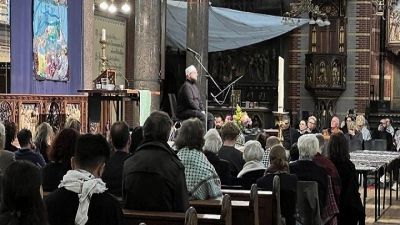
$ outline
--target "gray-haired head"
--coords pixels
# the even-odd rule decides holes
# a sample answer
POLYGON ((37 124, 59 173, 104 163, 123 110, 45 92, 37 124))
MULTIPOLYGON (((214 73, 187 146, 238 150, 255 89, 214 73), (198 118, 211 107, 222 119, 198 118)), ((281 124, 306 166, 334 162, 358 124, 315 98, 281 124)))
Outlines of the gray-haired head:
POLYGON ((266 141, 266 145, 265 147, 266 149, 271 148, 275 145, 281 144, 281 142, 278 137, 274 136, 269 136, 271 137, 268 137, 266 141))
POLYGON ((217 130, 213 128, 213 129, 208 130, 204 137, 205 141, 205 143, 203 147, 203 151, 207 151, 217 154, 222 145, 222 140, 217 130))
POLYGON ((191 65, 185 69, 185 75, 187 76, 191 73, 195 71, 197 71, 197 70, 194 65, 191 65))
POLYGON ((251 141, 246 142, 244 146, 243 158, 246 162, 254 160, 257 161, 261 161, 264 151, 261 145, 258 141, 253 140, 249 140, 251 141))
POLYGON ((319 143, 317 137, 314 135, 316 134, 307 134, 303 135, 299 138, 297 143, 299 151, 299 159, 312 159, 319 149, 319 143))

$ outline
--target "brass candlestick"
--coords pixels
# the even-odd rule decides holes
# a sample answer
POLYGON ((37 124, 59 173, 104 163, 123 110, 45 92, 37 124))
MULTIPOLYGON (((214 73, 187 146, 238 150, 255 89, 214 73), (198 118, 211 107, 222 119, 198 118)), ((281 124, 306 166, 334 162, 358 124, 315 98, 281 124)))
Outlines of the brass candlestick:
POLYGON ((100 40, 101 47, 102 51, 102 54, 100 58, 101 60, 101 65, 102 65, 101 69, 101 73, 104 73, 102 72, 106 71, 107 67, 107 62, 106 51, 106 47, 107 43, 106 40, 100 40))
POLYGON ((273 111, 273 113, 275 117, 275 125, 278 125, 278 138, 282 143, 283 141, 283 131, 282 127, 284 126, 284 120, 287 119, 289 112, 285 112, 273 111))

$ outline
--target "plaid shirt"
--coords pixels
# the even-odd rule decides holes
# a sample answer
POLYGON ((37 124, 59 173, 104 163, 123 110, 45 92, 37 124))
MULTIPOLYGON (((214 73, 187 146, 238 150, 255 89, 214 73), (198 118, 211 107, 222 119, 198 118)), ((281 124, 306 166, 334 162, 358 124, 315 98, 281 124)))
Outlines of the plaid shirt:
POLYGON ((189 193, 189 200, 193 200, 197 199, 199 200, 212 199, 222 197, 221 182, 214 168, 201 151, 195 149, 181 148, 177 154, 180 159, 185 167, 185 172, 186 182, 189 193))
POLYGON ((339 174, 335 166, 332 161, 318 153, 314 156, 313 160, 317 165, 325 169, 326 173, 330 176, 332 185, 333 192, 336 200, 336 203, 339 204, 339 201, 341 189, 341 182, 339 174))
POLYGON ((323 224, 328 225, 336 225, 338 224, 337 217, 338 213, 339 215, 339 211, 338 206, 336 202, 334 192, 333 194, 332 183, 330 177, 328 176, 329 180, 328 178, 327 195, 326 204, 321 214, 321 217, 323 224))
POLYGON ((265 166, 267 169, 269 166, 269 156, 271 149, 272 148, 267 148, 264 152, 263 154, 262 161, 261 161, 265 166))

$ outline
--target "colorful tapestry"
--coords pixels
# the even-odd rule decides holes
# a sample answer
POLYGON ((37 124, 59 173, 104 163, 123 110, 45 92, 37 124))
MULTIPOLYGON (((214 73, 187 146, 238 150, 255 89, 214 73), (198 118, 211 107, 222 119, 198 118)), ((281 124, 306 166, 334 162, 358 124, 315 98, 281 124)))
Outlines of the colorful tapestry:
POLYGON ((68 33, 67 0, 34 0, 33 21, 33 58, 34 62, 33 67, 34 77, 38 80, 69 81, 68 42, 68 33))

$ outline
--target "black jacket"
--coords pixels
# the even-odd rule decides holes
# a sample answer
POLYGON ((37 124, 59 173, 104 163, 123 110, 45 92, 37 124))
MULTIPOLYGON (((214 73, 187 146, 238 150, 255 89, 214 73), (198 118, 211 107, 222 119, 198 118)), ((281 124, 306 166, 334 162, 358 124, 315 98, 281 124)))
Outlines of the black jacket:
POLYGON ((60 163, 62 162, 52 162, 48 164, 42 169, 42 183, 43 191, 47 192, 51 192, 57 189, 60 182, 63 178, 63 177, 71 168, 69 164, 71 162, 60 163))
POLYGON ((192 82, 188 80, 186 80, 181 87, 178 93, 177 110, 178 114, 183 112, 186 110, 192 110, 203 111, 204 109, 199 91, 195 83, 192 82))
MULTIPOLYGON (((79 204, 78 194, 67 190, 64 188, 60 188, 51 193, 45 198, 45 202, 48 214, 48 220, 50 225, 74 225, 75 218, 79 204)), ((123 217, 122 210, 118 201, 110 195, 106 193, 102 193, 100 194, 93 194, 91 198, 88 213, 88 220, 86 225, 123 225, 123 217)))
POLYGON ((124 162, 129 155, 129 153, 121 151, 116 151, 110 158, 107 162, 105 166, 104 171, 102 175, 102 180, 106 183, 106 187, 108 188, 107 192, 114 195, 118 197, 122 197, 122 177, 124 162))
POLYGON ((344 162, 337 162, 333 161, 338 171, 341 181, 341 190, 339 206, 339 225, 356 225, 358 221, 360 225, 365 223, 365 213, 364 208, 362 204, 359 192, 358 179, 356 170, 354 165, 349 159, 344 162))
POLYGON ((303 181, 316 181, 318 184, 318 193, 321 212, 325 205, 327 193, 328 181, 328 177, 326 172, 325 169, 319 166, 314 162, 309 160, 296 160, 298 161, 291 162, 289 165, 289 169, 291 174, 296 174, 298 178, 298 180, 303 181))
POLYGON ((232 183, 232 179, 230 171, 230 164, 228 161, 221 159, 215 154, 211 152, 208 151, 204 151, 204 153, 208 160, 214 167, 221 181, 221 184, 224 185, 231 185, 232 183))
POLYGON ((123 175, 123 198, 125 202, 125 208, 132 209, 150 211, 173 211, 184 212, 188 207, 188 194, 184 171, 184 167, 174 151, 165 143, 155 141, 153 142, 146 142, 137 148, 134 155, 125 160, 123 175))
POLYGON ((222 146, 220 150, 219 151, 218 156, 222 159, 226 160, 226 161, 230 162, 231 168, 231 174, 233 177, 237 177, 238 173, 242 170, 243 166, 245 163, 242 152, 235 148, 236 147, 228 146, 222 146))

